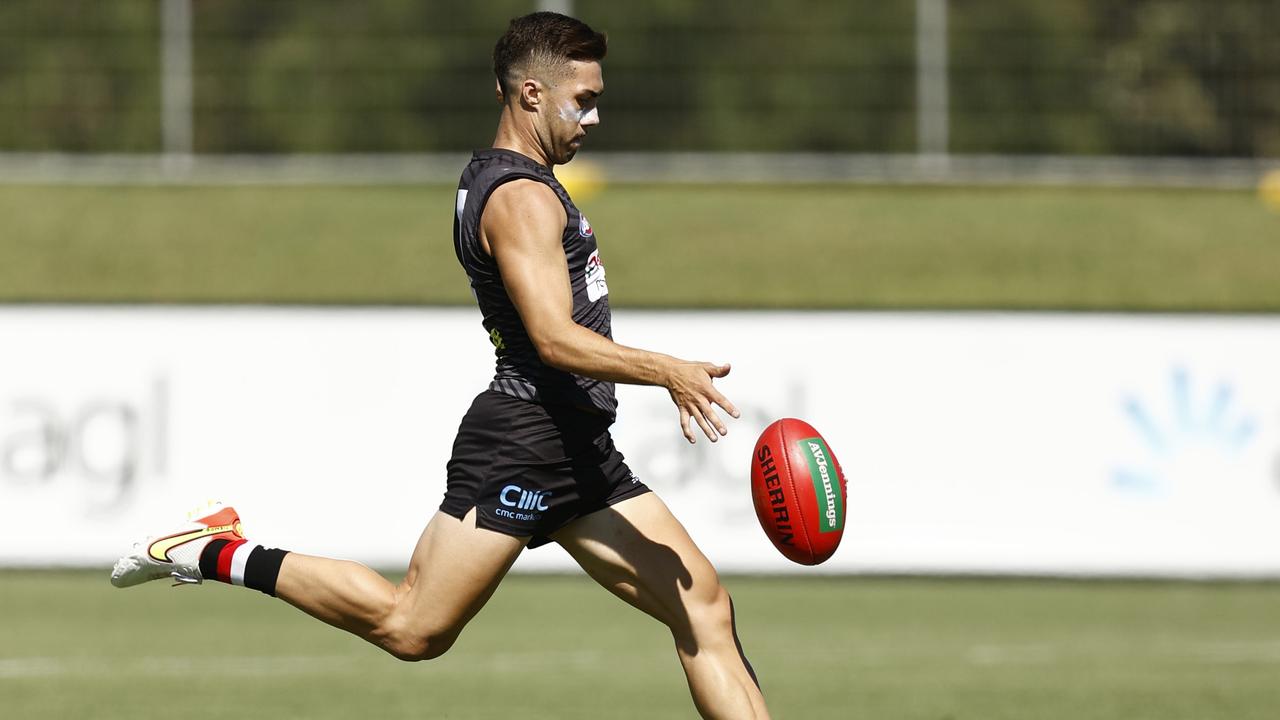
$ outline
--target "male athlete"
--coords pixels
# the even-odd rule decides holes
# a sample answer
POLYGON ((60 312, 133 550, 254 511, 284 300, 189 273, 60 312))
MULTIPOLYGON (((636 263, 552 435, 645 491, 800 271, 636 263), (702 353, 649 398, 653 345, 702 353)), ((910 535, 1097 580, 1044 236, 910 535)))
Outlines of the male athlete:
POLYGON ((495 378, 463 417, 448 467, 445 500, 420 537, 403 582, 396 586, 362 564, 261 547, 245 542, 235 510, 217 505, 187 526, 140 543, 114 566, 112 582, 120 588, 167 576, 186 584, 211 579, 251 587, 282 599, 318 619, 355 634, 407 661, 443 655, 490 596, 523 549, 556 541, 600 584, 669 627, 698 712, 706 718, 768 718, 765 703, 736 639, 732 604, 710 564, 663 502, 630 472, 608 433, 616 412, 614 382, 665 386, 678 409, 682 431, 691 444, 698 428, 712 441, 727 433, 712 404, 737 417, 739 412, 711 383, 731 368, 626 347, 612 342, 605 273, 593 231, 551 170, 573 158, 588 130, 598 124, 606 39, 579 20, 542 11, 513 20, 493 52, 501 114, 493 148, 476 152, 460 178, 454 222, 455 251, 471 282, 497 356, 495 378))

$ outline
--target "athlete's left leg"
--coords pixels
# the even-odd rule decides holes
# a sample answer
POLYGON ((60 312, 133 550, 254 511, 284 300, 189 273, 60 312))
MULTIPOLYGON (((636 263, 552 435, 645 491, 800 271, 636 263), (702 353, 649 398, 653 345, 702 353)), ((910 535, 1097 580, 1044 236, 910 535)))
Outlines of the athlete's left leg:
POLYGON ((403 660, 423 660, 437 657, 449 649, 467 623, 481 610, 527 543, 528 537, 514 537, 475 526, 475 508, 461 520, 438 511, 420 536, 404 580, 395 586, 376 572, 358 563, 293 553, 285 556, 275 588, 277 597, 320 620, 361 637, 403 660))
POLYGON ((704 718, 768 718, 765 702, 737 638, 732 604, 714 569, 664 503, 654 493, 645 493, 578 519, 552 535, 596 581, 632 605, 661 621, 670 629, 697 709, 704 718))

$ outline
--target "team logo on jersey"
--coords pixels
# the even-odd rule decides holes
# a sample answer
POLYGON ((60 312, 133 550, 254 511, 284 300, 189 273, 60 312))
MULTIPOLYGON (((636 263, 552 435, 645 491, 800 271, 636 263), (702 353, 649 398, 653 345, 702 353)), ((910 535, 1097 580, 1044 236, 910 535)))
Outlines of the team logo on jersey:
POLYGON ((608 290, 604 265, 600 258, 599 250, 597 249, 590 254, 586 266, 585 279, 588 298, 593 303, 608 294, 608 290))
POLYGON ((594 234, 590 224, 585 215, 580 213, 580 218, 579 225, 580 235, 584 237, 590 237, 594 234))

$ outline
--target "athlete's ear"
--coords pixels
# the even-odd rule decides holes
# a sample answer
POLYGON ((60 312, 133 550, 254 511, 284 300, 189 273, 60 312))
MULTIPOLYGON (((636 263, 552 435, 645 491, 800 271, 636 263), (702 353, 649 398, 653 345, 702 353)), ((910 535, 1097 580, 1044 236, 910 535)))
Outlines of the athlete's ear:
POLYGON ((501 82, 495 78, 495 95, 497 100, 499 104, 505 104, 505 96, 502 87, 501 82))
POLYGON ((521 83, 520 90, 520 97, 522 105, 528 108, 534 107, 540 104, 544 90, 542 83, 535 79, 531 78, 527 78, 521 83))

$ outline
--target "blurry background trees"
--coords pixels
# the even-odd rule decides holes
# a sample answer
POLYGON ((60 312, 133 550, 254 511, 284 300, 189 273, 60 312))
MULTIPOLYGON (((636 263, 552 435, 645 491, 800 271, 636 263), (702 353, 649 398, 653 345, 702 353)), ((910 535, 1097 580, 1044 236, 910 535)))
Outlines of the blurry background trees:
MULTIPOLYGON (((1011 0, 952 0, 949 4, 950 149, 961 153, 1280 156, 1280 3, 1257 0, 1065 0, 1038 4, 1011 0)), ((664 0, 648 3, 577 0, 576 14, 613 35, 606 76, 605 131, 593 138, 593 149, 889 152, 916 150, 915 4, 849 0, 796 3, 783 0, 664 0)), ((193 3, 194 149, 200 153, 383 152, 460 150, 486 144, 496 116, 488 54, 508 19, 533 9, 529 0, 496 0, 480 3, 409 0, 245 0, 193 3)), ((147 152, 160 150, 158 1, 8 0, 0 5, 0 150, 147 152)))

